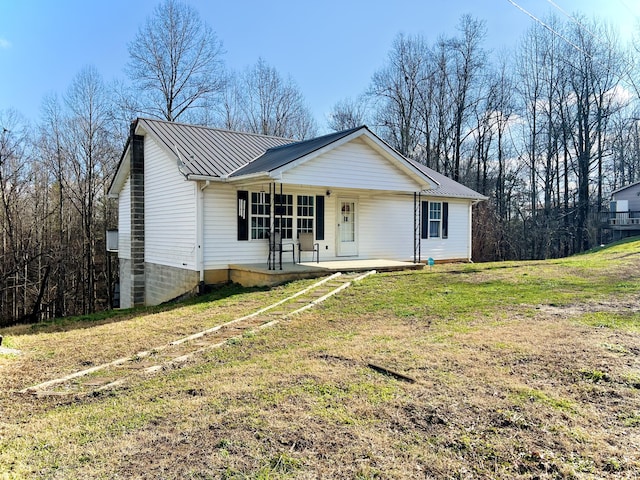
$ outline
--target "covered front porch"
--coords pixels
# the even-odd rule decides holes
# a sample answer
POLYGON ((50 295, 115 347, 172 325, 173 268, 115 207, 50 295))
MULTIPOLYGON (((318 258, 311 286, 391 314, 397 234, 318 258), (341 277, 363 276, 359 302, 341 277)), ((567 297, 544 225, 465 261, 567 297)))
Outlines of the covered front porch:
POLYGON ((333 260, 329 261, 296 263, 282 262, 282 269, 269 269, 267 264, 229 264, 229 280, 247 287, 252 286, 271 286, 295 280, 326 276, 336 272, 350 272, 374 270, 381 272, 408 270, 421 270, 426 266, 422 263, 417 263, 383 259, 353 259, 349 260, 333 260))

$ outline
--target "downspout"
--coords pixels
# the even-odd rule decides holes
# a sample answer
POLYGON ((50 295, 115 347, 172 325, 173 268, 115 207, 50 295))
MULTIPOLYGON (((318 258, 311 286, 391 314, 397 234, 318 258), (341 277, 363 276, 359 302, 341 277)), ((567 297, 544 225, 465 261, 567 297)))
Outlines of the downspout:
POLYGON ((195 180, 196 190, 196 257, 195 261, 199 274, 198 293, 203 295, 205 288, 204 242, 204 222, 205 218, 204 209, 204 190, 209 187, 211 180, 207 179, 201 184, 202 180, 198 179, 192 179, 190 174, 185 171, 185 164, 181 157, 177 144, 174 144, 177 166, 180 173, 184 176, 186 180, 195 180))
POLYGON ((473 222, 472 215, 473 207, 474 203, 472 201, 469 205, 469 216, 468 239, 468 260, 471 264, 472 262, 472 241, 473 237, 472 234, 473 222))
POLYGON ((473 237, 472 233, 473 225, 473 220, 472 216, 473 206, 481 202, 483 200, 473 200, 469 205, 469 217, 468 240, 468 259, 469 263, 473 263, 472 258, 472 245, 473 237))
POLYGON ((197 209, 196 233, 197 239, 196 264, 199 271, 199 276, 198 293, 203 295, 205 284, 205 263, 204 256, 205 234, 204 221, 205 223, 205 211, 204 190, 209 187, 211 181, 207 180, 202 185, 201 182, 195 182, 198 187, 196 207, 197 209))

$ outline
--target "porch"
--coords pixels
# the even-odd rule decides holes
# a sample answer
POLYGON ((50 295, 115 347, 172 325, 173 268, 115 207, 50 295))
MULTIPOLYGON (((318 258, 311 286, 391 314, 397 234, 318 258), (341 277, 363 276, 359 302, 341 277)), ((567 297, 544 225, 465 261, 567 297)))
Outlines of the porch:
POLYGON ((382 259, 358 259, 356 260, 345 260, 297 263, 283 262, 282 269, 269 270, 266 264, 235 264, 229 265, 229 280, 247 287, 252 286, 271 286, 295 280, 326 276, 336 272, 351 272, 375 270, 381 272, 408 270, 422 270, 426 264, 382 259))

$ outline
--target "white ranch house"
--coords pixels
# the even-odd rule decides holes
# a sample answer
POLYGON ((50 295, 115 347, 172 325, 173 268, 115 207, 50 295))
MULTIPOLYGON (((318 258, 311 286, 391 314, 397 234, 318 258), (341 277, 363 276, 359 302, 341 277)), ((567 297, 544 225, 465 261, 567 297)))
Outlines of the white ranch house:
POLYGON ((253 277, 238 272, 252 265, 267 269, 271 239, 281 238, 284 252, 277 262, 268 262, 271 268, 291 270, 300 259, 296 241, 300 233, 309 232, 318 248, 319 264, 310 261, 314 252, 302 252, 302 259, 309 268, 331 261, 362 259, 380 259, 418 263, 428 258, 438 261, 469 261, 471 257, 472 205, 485 197, 430 169, 403 157, 364 126, 300 142, 287 139, 140 118, 132 124, 131 133, 108 194, 119 201, 117 247, 110 247, 119 254, 120 307, 162 303, 204 285, 235 281, 246 284, 267 283, 264 276, 253 277))

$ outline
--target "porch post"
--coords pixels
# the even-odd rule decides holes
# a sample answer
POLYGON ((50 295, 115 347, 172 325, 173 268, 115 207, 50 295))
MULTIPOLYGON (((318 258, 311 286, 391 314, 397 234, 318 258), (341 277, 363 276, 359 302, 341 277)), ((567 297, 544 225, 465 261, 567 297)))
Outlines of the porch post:
POLYGON ((421 213, 421 196, 420 192, 414 192, 414 263, 417 263, 421 261, 421 226, 422 222, 421 213))
POLYGON ((269 244, 269 259, 268 270, 275 270, 275 227, 274 197, 275 191, 275 185, 272 190, 272 185, 273 184, 269 183, 269 236, 268 240, 269 244))

